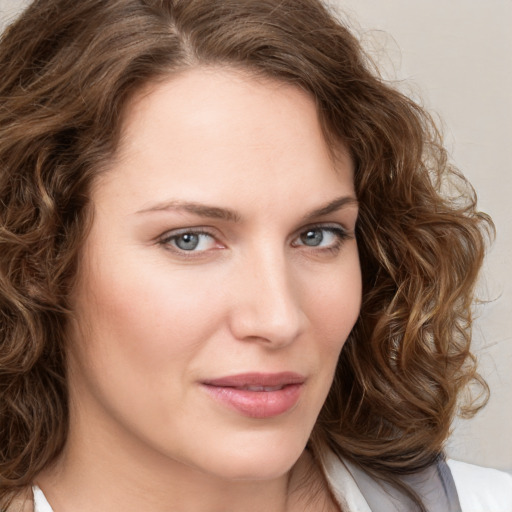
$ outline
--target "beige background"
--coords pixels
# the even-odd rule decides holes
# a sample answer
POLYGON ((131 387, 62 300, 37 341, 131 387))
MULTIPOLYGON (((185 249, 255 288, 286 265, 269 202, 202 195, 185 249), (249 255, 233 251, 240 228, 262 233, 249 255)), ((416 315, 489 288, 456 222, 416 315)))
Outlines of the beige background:
MULTIPOLYGON (((450 455, 459 459, 512 471, 512 162, 510 155, 512 144, 512 0, 385 0, 331 0, 331 4, 347 18, 384 69, 387 76, 406 80, 399 85, 442 117, 447 143, 454 161, 472 181, 479 195, 481 208, 492 215, 497 227, 497 238, 490 252, 480 287, 481 296, 493 301, 477 309, 479 317, 475 333, 475 348, 492 391, 492 398, 485 410, 472 420, 457 422, 448 447, 450 455)), ((0 19, 4 22, 13 18, 26 2, 21 0, 0 0, 0 19)))

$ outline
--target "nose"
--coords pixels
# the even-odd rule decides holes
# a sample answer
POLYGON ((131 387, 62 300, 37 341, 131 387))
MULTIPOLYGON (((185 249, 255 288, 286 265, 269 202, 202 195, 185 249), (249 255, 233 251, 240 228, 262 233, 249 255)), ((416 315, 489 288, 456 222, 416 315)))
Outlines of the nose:
POLYGON ((253 255, 250 259, 240 263, 232 291, 232 305, 230 317, 230 326, 232 334, 239 340, 256 341, 260 342, 271 348, 282 348, 296 340, 304 330, 307 322, 307 318, 301 306, 300 288, 294 279, 290 266, 283 254, 267 253, 263 255, 253 255))

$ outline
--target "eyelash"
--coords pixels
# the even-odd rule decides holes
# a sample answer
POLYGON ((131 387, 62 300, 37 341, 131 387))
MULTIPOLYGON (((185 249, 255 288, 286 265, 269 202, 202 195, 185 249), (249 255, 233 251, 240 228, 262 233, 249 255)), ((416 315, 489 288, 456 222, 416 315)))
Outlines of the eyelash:
POLYGON ((334 235, 336 238, 333 244, 326 247, 310 246, 302 243, 300 244, 292 243, 292 246, 310 248, 317 251, 327 252, 333 254, 337 254, 346 240, 352 238, 351 233, 338 225, 331 225, 320 224, 308 226, 299 233, 294 239, 300 239, 301 236, 307 234, 305 233, 321 230, 319 231, 327 232, 334 235))
POLYGON ((201 228, 191 228, 187 229, 184 229, 170 233, 166 233, 162 238, 158 240, 158 243, 163 246, 167 249, 175 252, 186 257, 195 257, 207 251, 189 251, 182 249, 178 247, 173 244, 176 240, 185 235, 208 236, 215 240, 215 235, 209 231, 201 228))
MULTIPOLYGON (((291 245, 294 247, 308 248, 318 252, 327 252, 333 254, 337 254, 341 248, 344 241, 354 237, 351 233, 338 225, 331 225, 320 224, 316 225, 307 226, 296 235, 291 245), (333 234, 336 238, 335 242, 331 245, 327 247, 309 246, 303 243, 296 243, 296 240, 307 233, 319 230, 333 234)), ((172 232, 166 234, 158 240, 158 244, 162 246, 166 249, 174 252, 185 258, 197 258, 204 254, 209 249, 197 251, 193 250, 188 251, 180 248, 175 245, 176 240, 185 235, 207 236, 215 240, 215 235, 211 232, 205 229, 199 228, 190 228, 172 232)))

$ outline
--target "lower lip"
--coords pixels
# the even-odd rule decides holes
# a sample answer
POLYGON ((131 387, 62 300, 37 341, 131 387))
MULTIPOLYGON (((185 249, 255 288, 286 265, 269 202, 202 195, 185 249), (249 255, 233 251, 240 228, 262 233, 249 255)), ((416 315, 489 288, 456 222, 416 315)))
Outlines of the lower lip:
POLYGON ((304 384, 290 384, 279 390, 271 391, 253 391, 240 389, 232 387, 227 387, 208 385, 203 386, 211 397, 244 415, 251 418, 257 418, 262 419, 276 417, 292 409, 298 402, 304 384))

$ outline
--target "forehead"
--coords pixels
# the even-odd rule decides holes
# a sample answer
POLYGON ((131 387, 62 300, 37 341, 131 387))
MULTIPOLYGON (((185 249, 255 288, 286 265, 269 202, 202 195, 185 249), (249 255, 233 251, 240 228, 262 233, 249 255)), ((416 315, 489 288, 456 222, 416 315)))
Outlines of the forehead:
MULTIPOLYGON (((341 177, 345 185, 352 182, 352 166, 346 151, 341 151, 335 160, 324 137, 314 100, 307 93, 296 87, 273 80, 258 78, 236 70, 217 68, 198 68, 185 71, 162 82, 148 86, 137 95, 128 107, 125 115, 121 141, 111 172, 106 174, 107 180, 122 176, 124 183, 131 183, 133 187, 133 201, 143 202, 142 192, 156 197, 162 194, 193 194, 196 201, 212 202, 212 194, 219 191, 232 192, 249 200, 263 184, 281 193, 281 201, 293 195, 309 193, 311 197, 324 194, 326 189, 339 186, 341 177)), ((266 196, 271 200, 277 198, 268 187, 266 196)), ((325 197, 318 197, 317 202, 323 202, 325 197)))
MULTIPOLYGON (((144 129, 153 127, 155 131, 171 122, 179 128, 195 131, 207 126, 212 123, 217 123, 217 135, 222 136, 222 127, 233 139, 238 134, 247 135, 252 125, 260 132, 255 134, 260 136, 267 132, 270 138, 278 145, 280 141, 275 132, 268 130, 269 125, 275 121, 274 116, 287 115, 289 128, 308 130, 311 140, 327 145, 324 137, 318 138, 321 121, 312 95, 297 86, 253 72, 237 68, 214 66, 205 66, 182 70, 157 82, 146 84, 134 97, 128 105, 124 117, 121 148, 134 137, 135 131, 141 136, 144 129), (274 115, 269 117, 270 110, 274 115)), ((342 157, 348 155, 346 148, 340 140, 335 149, 337 155, 345 153, 342 157)))

